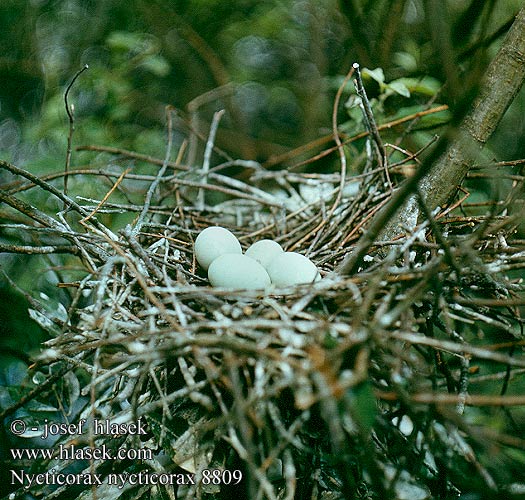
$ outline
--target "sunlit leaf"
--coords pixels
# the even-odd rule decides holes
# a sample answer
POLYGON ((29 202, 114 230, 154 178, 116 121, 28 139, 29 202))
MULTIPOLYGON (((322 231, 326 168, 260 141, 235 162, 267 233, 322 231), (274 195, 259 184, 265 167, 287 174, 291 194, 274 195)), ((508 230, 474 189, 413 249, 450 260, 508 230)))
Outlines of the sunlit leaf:
POLYGON ((168 75, 170 70, 170 66, 166 59, 161 56, 150 56, 142 60, 141 67, 146 69, 152 73, 156 76, 161 77, 168 75))
POLYGON ((362 72, 364 76, 368 75, 369 76, 374 80, 380 84, 383 84, 385 81, 385 77, 384 72, 382 68, 377 68, 372 70, 367 68, 364 68, 362 72))
POLYGON ((410 97, 410 91, 402 81, 396 80, 396 81, 389 82, 388 87, 393 90, 397 93, 405 97, 410 97))

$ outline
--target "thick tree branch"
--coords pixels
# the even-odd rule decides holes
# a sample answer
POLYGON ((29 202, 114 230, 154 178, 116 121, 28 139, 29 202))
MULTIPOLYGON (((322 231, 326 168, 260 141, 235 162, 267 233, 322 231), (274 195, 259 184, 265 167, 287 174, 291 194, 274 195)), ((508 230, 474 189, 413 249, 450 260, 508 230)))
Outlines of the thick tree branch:
POLYGON ((475 101, 472 110, 466 117, 455 138, 450 145, 445 155, 441 157, 421 183, 421 187, 426 199, 427 205, 433 209, 449 201, 471 166, 475 155, 483 147, 494 131, 522 86, 525 79, 525 6, 518 14, 498 53, 490 65, 486 74, 478 96, 475 101))
POLYGON ((415 227, 420 214, 417 200, 414 193, 418 183, 426 205, 431 211, 448 203, 455 193, 480 151, 492 134, 525 81, 525 6, 519 12, 500 49, 488 69, 481 86, 479 94, 473 104, 472 109, 467 115, 458 129, 453 133, 442 155, 439 146, 423 164, 418 172, 395 192, 391 200, 376 215, 369 226, 370 234, 365 233, 357 245, 344 260, 338 269, 338 273, 347 274, 354 272, 371 245, 376 239, 391 240, 403 233, 405 227, 415 227))

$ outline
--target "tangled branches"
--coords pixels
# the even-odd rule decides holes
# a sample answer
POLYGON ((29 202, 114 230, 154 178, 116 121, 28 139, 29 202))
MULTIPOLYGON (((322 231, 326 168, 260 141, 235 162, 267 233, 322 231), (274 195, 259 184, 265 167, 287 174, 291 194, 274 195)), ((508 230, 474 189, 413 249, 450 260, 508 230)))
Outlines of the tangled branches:
MULTIPOLYGON (((520 391, 525 371, 521 311, 524 301, 519 272, 525 265, 525 242, 513 238, 518 219, 500 202, 489 216, 432 213, 403 239, 376 243, 387 250, 385 260, 369 256, 357 274, 341 277, 335 271, 368 219, 390 197, 380 170, 346 180, 338 207, 327 217, 340 180, 338 174, 305 174, 264 169, 254 162, 242 164, 249 172, 249 182, 223 176, 218 168, 203 172, 185 167, 178 159, 162 177, 107 170, 70 170, 70 175, 102 175, 131 198, 139 185, 159 184, 137 232, 134 223, 116 233, 101 222, 106 212, 143 212, 139 203, 111 203, 108 197, 78 203, 56 190, 50 178, 38 178, 3 161, 1 167, 23 178, 3 187, 2 200, 25 217, 24 222, 3 224, 4 233, 31 234, 38 245, 4 244, 2 249, 29 253, 66 252, 80 256, 87 270, 84 278, 59 285, 73 291, 66 317, 48 315, 44 306, 31 298, 35 314, 53 335, 31 369, 32 381, 21 400, 1 413, 7 423, 23 415, 35 418, 29 407, 44 403, 56 407, 63 421, 147 422, 147 435, 98 435, 91 432, 60 437, 53 445, 108 449, 114 455, 121 449, 150 450, 138 460, 60 460, 57 455, 33 462, 31 472, 81 470, 104 480, 103 486, 84 486, 82 498, 227 498, 234 494, 244 498, 445 498, 470 490, 513 493, 512 450, 523 450, 525 440, 512 432, 524 415, 511 409, 525 404, 520 391), (216 223, 230 227, 245 246, 265 236, 308 254, 321 268, 324 279, 314 284, 266 294, 210 288, 194 261, 192 243, 200 229, 216 223), (110 474, 194 474, 196 484, 109 484, 110 474), (67 204, 71 211, 52 218, 19 197, 32 188, 44 189, 67 204), (204 483, 209 470, 241 471, 240 485, 204 483), (205 203, 213 191, 228 199, 216 204, 205 203), (205 204, 198 209, 188 201, 194 198, 205 204), (491 459, 494 447, 499 448, 498 463, 491 459), (488 423, 497 418, 497 429, 488 423)), ((52 498, 71 498, 71 486, 35 485, 31 493, 52 498)), ((507 199, 515 200, 524 178, 513 174, 514 187, 507 199)), ((111 151, 125 157, 134 153, 111 151)))
MULTIPOLYGON (((33 454, 30 463, 12 462, 11 478, 21 486, 9 498, 24 498, 27 488, 34 497, 54 499, 237 498, 402 499, 451 498, 467 492, 511 498, 525 487, 518 480, 524 458, 523 420, 525 359, 523 326, 525 243, 516 232, 522 216, 523 160, 471 169, 469 176, 504 179, 508 186, 504 200, 469 203, 468 193, 446 209, 434 208, 412 183, 423 217, 408 227, 396 227, 394 240, 376 241, 380 228, 367 239, 367 226, 390 200, 401 197, 398 182, 421 168, 421 158, 433 141, 414 153, 380 139, 379 131, 422 116, 422 112, 390 124, 374 125, 357 137, 340 137, 336 113, 343 86, 336 96, 332 123, 335 147, 317 154, 314 160, 338 150, 341 172, 323 173, 268 169, 254 161, 225 159, 212 168, 213 141, 223 113, 215 113, 201 168, 184 164, 184 143, 172 162, 172 110, 168 110, 168 146, 164 160, 121 149, 93 146, 82 148, 120 160, 118 169, 95 160, 89 167, 41 177, 1 160, 0 167, 13 178, 0 189, 2 228, 1 252, 62 255, 82 262, 82 277, 64 280, 57 285, 70 292, 68 306, 53 307, 27 293, 32 316, 50 335, 15 399, 1 401, 1 419, 13 428, 40 429, 42 413, 67 426, 47 439, 51 453, 33 454), (323 279, 312 284, 263 293, 212 288, 195 262, 192 243, 201 229, 216 224, 228 227, 246 247, 261 237, 277 240, 285 249, 303 252, 319 266, 323 279), (348 176, 344 145, 373 133, 376 149, 368 148, 361 173, 348 176), (97 178, 90 186, 96 195, 73 198, 53 185, 62 177, 78 179, 97 178), (58 201, 65 209, 52 216, 25 194, 36 190, 58 201), (348 260, 348 252, 357 242, 358 258, 348 260), (117 231, 112 215, 127 219, 117 231), (106 432, 96 432, 99 422, 106 422, 106 432), (228 175, 223 170, 235 168, 240 175, 228 175), (141 170, 133 173, 133 162, 140 162, 141 170)), ((35 446, 34 434, 22 436, 35 446)))

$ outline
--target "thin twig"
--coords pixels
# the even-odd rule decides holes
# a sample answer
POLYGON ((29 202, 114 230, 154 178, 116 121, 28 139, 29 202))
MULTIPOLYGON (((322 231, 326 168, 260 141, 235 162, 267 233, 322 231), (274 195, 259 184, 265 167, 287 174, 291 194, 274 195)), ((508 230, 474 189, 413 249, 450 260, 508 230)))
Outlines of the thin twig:
MULTIPOLYGON (((207 185, 207 178, 210 167, 211 155, 212 153, 216 135, 220 121, 225 112, 225 109, 215 112, 214 114, 208 138, 205 149, 203 163, 203 173, 202 182, 207 185)), ((197 195, 196 206, 198 210, 203 211, 205 204, 205 191, 201 188, 199 190, 197 195)))
POLYGON ((31 255, 42 254, 56 254, 67 253, 75 255, 78 255, 80 252, 77 246, 69 245, 48 245, 40 246, 18 245, 12 245, 0 243, 0 252, 13 253, 18 253, 31 255))
POLYGON ((354 63, 353 67, 356 76, 354 83, 357 93, 360 98, 366 126, 376 146, 378 154, 379 164, 384 170, 386 178, 390 188, 392 190, 392 185, 388 171, 388 166, 386 152, 381 138, 378 129, 373 113, 361 76, 360 67, 358 63, 354 63))
MULTIPOLYGON (((289 159, 297 156, 310 150, 330 142, 333 138, 333 133, 319 138, 309 143, 277 156, 270 157, 262 166, 266 168, 282 163, 289 159)), ((378 126, 378 130, 390 129, 396 126, 419 118, 427 115, 444 111, 448 109, 448 105, 441 105, 433 108, 417 112, 395 120, 387 122, 378 126)), ((295 169, 327 156, 339 148, 336 145, 321 152, 313 157, 306 160, 295 163, 287 168, 295 169)), ((344 138, 343 145, 346 145, 366 137, 371 133, 368 131, 364 131, 350 137, 348 137, 341 133, 339 134, 344 138)))
MULTIPOLYGON (((72 149, 72 144, 73 136, 75 128, 74 123, 74 104, 69 105, 68 101, 69 93, 72 87, 79 76, 90 67, 86 64, 83 68, 76 73, 67 88, 64 95, 64 100, 66 111, 69 121, 69 129, 67 145, 66 158, 65 165, 64 188, 63 193, 67 196, 68 174, 70 166, 71 161, 72 149)), ((66 210, 68 205, 64 201, 64 210, 66 210)))
POLYGON ((157 188, 169 165, 169 160, 171 156, 172 142, 172 114, 175 110, 170 106, 166 106, 167 128, 167 144, 165 158, 162 166, 159 170, 154 180, 149 187, 144 202, 143 208, 134 225, 132 231, 133 235, 137 235, 141 230, 142 226, 144 223, 150 207, 152 198, 157 188))
MULTIPOLYGON (((8 170, 14 174, 19 175, 28 179, 36 185, 51 193, 59 199, 64 202, 65 205, 72 208, 81 215, 85 217, 88 215, 88 212, 80 206, 80 205, 49 183, 34 175, 29 172, 7 162, 3 160, 0 160, 0 168, 8 170)), ((95 219, 93 219, 92 224, 100 230, 110 233, 109 230, 95 219)), ((56 221, 51 218, 47 218, 49 216, 45 216, 50 223, 52 224, 56 221)), ((19 203, 28 206, 19 200, 18 201, 19 203)), ((8 197, 14 200, 14 197, 8 197)), ((49 227, 55 227, 50 225, 49 227)))
POLYGON ((104 196, 97 206, 93 209, 91 213, 90 213, 79 222, 84 223, 88 221, 92 216, 96 214, 98 210, 102 207, 107 200, 129 172, 130 172, 131 168, 126 168, 128 169, 124 170, 110 189, 104 196))
POLYGON ((332 128, 333 138, 337 145, 341 165, 340 170, 340 182, 338 191, 335 199, 328 213, 316 227, 293 245, 289 248, 292 250, 298 247, 309 238, 316 235, 330 220, 341 200, 346 179, 346 172, 347 168, 346 159, 344 148, 339 136, 337 122, 337 114, 341 97, 347 83, 353 75, 355 69, 353 66, 346 76, 339 88, 335 98, 332 110, 332 128))
MULTIPOLYGON (((483 395, 467 394, 465 397, 461 394, 433 393, 417 393, 409 396, 409 398, 412 402, 422 404, 449 405, 457 405, 464 400, 465 405, 470 406, 525 406, 525 396, 519 395, 512 396, 490 395, 483 395)), ((387 401, 395 401, 399 399, 399 395, 392 392, 376 391, 375 393, 378 398, 387 401)))

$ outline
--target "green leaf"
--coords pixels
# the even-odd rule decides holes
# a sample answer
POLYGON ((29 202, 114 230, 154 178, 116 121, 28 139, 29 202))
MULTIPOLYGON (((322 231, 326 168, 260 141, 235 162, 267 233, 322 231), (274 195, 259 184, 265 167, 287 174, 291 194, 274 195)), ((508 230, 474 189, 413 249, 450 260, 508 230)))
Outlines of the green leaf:
POLYGON ((372 385, 368 382, 363 382, 347 392, 346 400, 351 404, 351 413, 359 427, 367 434, 374 424, 377 413, 377 404, 375 396, 372 389, 372 385))
POLYGON ((420 78, 401 78, 394 81, 404 84, 408 90, 412 93, 416 93, 425 95, 430 96, 434 96, 440 89, 442 85, 437 79, 430 77, 424 77, 420 78))
POLYGON ((115 50, 126 51, 130 51, 136 49, 142 43, 143 37, 140 33, 132 33, 125 31, 115 31, 110 34, 106 40, 107 45, 111 48, 115 50))
POLYGON ((168 75, 170 71, 170 66, 164 57, 160 56, 150 56, 145 58, 140 66, 146 69, 153 74, 158 77, 164 77, 168 75))
POLYGON ((364 68, 362 72, 364 76, 368 75, 370 77, 381 85, 385 83, 385 78, 384 73, 382 68, 378 68, 371 70, 367 68, 364 68))
POLYGON ((399 66, 408 72, 413 72, 417 71, 418 67, 418 63, 416 58, 412 54, 402 51, 404 52, 398 52, 393 55, 393 61, 399 66))
POLYGON ((407 87, 402 81, 398 80, 394 80, 388 84, 388 87, 398 94, 408 98, 411 96, 410 91, 407 87))
POLYGON ((336 348, 339 344, 339 343, 336 338, 335 338, 328 332, 327 331, 323 340, 323 346, 327 349, 332 349, 336 348))

